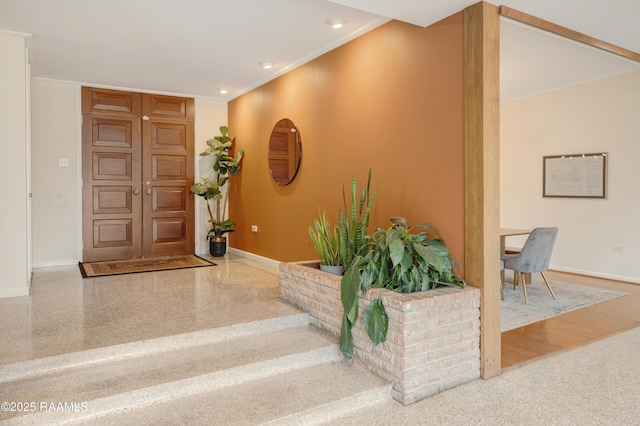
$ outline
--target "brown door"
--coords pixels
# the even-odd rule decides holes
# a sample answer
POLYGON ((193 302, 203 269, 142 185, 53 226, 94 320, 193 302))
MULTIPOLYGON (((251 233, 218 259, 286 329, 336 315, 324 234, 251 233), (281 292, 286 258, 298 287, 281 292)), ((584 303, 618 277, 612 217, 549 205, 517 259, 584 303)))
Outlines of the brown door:
POLYGON ((189 196, 189 189, 193 179, 193 100, 189 99, 82 87, 83 118, 83 261, 127 259, 164 255, 194 253, 193 221, 193 197, 189 196))
POLYGON ((193 100, 189 99, 154 95, 143 95, 142 102, 143 124, 143 180, 144 184, 143 223, 143 257, 164 255, 194 253, 194 234, 193 215, 194 197, 190 195, 190 187, 193 182, 193 121, 186 118, 193 117, 193 100))

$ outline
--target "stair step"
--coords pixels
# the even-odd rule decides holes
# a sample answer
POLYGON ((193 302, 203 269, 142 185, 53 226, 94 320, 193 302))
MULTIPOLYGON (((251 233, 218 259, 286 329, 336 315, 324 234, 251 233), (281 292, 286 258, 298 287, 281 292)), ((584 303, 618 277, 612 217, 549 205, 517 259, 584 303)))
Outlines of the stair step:
POLYGON ((64 371, 68 369, 114 361, 121 361, 132 358, 210 344, 220 343, 239 337, 308 325, 308 314, 303 313, 287 316, 193 332, 105 347, 9 364, 0 365, 0 385, 41 375, 64 371))
POLYGON ((308 426, 324 424, 331 421, 335 421, 362 411, 368 410, 372 407, 379 407, 381 403, 396 404, 391 397, 391 384, 386 383, 359 393, 353 394, 338 400, 285 416, 263 423, 266 426, 296 426, 303 425, 308 426))
POLYGON ((179 335, 0 366, 0 383, 4 401, 34 402, 37 408, 31 412, 0 412, 0 420, 10 424, 32 425, 77 423, 102 425, 121 424, 250 424, 265 423, 290 425, 323 423, 348 414, 367 405, 391 399, 389 383, 343 358, 339 351, 336 338, 308 324, 307 314, 292 316, 179 335), (66 409, 57 411, 43 410, 41 404, 58 406, 66 403, 66 409))
POLYGON ((128 424, 144 425, 175 424, 249 425, 256 424, 289 425, 306 425, 321 424, 363 408, 363 406, 391 400, 390 391, 391 385, 355 364, 340 359, 335 361, 310 366, 294 371, 290 371, 221 389, 187 395, 183 397, 175 396, 144 406, 138 403, 135 407, 96 418, 88 419, 82 424, 99 425, 128 424))
MULTIPOLYGON (((308 325, 273 330, 263 325, 260 332, 222 340, 218 342, 187 346, 181 346, 177 349, 138 355, 134 357, 125 354, 120 358, 81 364, 73 368, 66 366, 36 375, 31 375, 12 381, 3 380, 2 391, 4 401, 71 402, 82 402, 93 401, 113 395, 121 394, 201 377, 208 376, 218 384, 226 386, 289 369, 301 368, 309 364, 309 357, 314 358, 313 363, 336 359, 335 338, 308 325)), ((22 413, 0 412, 0 421, 22 413)))

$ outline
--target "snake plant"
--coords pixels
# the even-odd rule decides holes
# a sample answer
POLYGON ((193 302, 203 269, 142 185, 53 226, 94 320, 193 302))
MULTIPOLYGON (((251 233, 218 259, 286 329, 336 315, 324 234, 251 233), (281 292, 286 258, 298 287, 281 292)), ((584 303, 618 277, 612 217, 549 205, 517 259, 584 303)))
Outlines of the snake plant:
POLYGON ((318 218, 314 221, 313 225, 308 228, 310 237, 314 248, 319 256, 321 265, 336 266, 340 265, 339 246, 338 241, 338 232, 336 224, 332 227, 326 216, 326 212, 320 214, 320 210, 318 207, 318 218))
POLYGON ((347 205, 347 198, 343 187, 343 208, 339 211, 338 218, 338 233, 341 264, 344 266, 345 270, 349 268, 354 259, 358 254, 365 243, 364 237, 368 232, 370 211, 377 192, 377 188, 371 195, 370 187, 371 179, 371 169, 369 169, 367 182, 360 194, 359 199, 357 196, 357 187, 355 174, 352 178, 351 183, 351 191, 350 206, 347 205))

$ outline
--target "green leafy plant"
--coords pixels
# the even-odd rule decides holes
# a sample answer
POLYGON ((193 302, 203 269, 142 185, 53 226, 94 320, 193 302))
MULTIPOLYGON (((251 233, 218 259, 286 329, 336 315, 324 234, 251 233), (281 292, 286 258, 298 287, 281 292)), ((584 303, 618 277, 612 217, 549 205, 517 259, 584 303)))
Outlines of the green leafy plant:
POLYGON ((333 266, 339 266, 340 262, 337 225, 331 226, 329 221, 326 216, 326 212, 320 214, 320 210, 318 207, 318 218, 314 221, 313 225, 308 228, 309 233, 312 243, 312 245, 318 254, 322 265, 333 266))
POLYGON ((192 193, 202 197, 206 200, 207 208, 212 226, 207 235, 208 239, 220 237, 229 232, 234 232, 232 228, 235 224, 232 220, 225 218, 228 196, 228 191, 224 190, 230 177, 236 175, 240 169, 244 151, 239 149, 233 157, 229 155, 234 138, 228 135, 228 126, 220 126, 220 135, 206 141, 208 148, 199 155, 203 157, 212 156, 212 167, 207 177, 201 179, 201 182, 193 184, 190 189, 192 193), (215 216, 211 204, 213 203, 215 210, 215 216))
POLYGON ((340 261, 346 270, 350 267, 354 259, 365 244, 365 236, 368 232, 370 211, 377 192, 377 188, 371 195, 370 187, 371 179, 371 169, 369 169, 367 181, 360 194, 359 199, 357 196, 357 187, 355 174, 352 178, 351 183, 351 191, 350 206, 347 205, 347 198, 343 187, 343 208, 339 211, 338 218, 338 241, 340 261))
MULTIPOLYGON (((457 277, 455 272, 457 266, 436 229, 427 223, 422 223, 411 227, 406 219, 399 217, 390 218, 392 225, 386 230, 379 228, 372 234, 365 236, 366 243, 345 273, 341 282, 341 296, 344 312, 340 343, 341 350, 346 357, 351 358, 353 354, 351 329, 358 317, 358 295, 360 290, 366 291, 372 288, 382 288, 405 293, 430 290, 442 285, 464 288, 466 283, 457 277)), ((366 307, 363 315, 364 329, 374 344, 382 343, 386 338, 388 326, 388 316, 379 295, 374 302, 366 307)))

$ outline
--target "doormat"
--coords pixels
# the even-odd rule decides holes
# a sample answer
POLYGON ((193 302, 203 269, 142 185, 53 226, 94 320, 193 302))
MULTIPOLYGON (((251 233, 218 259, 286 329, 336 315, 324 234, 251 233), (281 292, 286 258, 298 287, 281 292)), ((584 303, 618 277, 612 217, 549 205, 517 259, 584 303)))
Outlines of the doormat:
POLYGON ((109 261, 91 262, 79 263, 79 268, 83 278, 87 278, 103 276, 158 271, 210 266, 216 265, 214 263, 194 255, 182 255, 180 256, 171 256, 143 259, 109 261))

